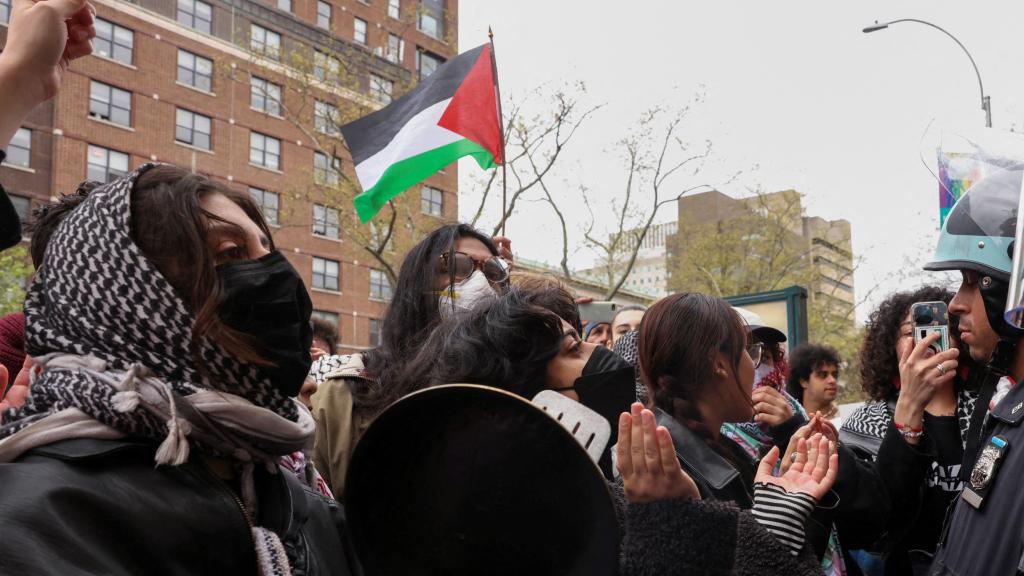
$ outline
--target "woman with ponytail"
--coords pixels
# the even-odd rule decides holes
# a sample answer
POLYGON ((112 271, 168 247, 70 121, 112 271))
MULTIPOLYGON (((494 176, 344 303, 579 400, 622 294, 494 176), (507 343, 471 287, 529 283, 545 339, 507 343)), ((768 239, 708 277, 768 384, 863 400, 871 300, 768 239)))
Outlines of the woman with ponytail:
POLYGON ((719 299, 695 293, 670 295, 648 310, 640 330, 638 346, 641 377, 647 388, 659 423, 671 431, 683 469, 697 480, 702 498, 731 501, 743 508, 750 508, 753 504, 755 462, 748 453, 720 433, 723 423, 750 421, 754 415, 751 394, 755 365, 747 352, 748 334, 742 319, 727 303, 719 299))

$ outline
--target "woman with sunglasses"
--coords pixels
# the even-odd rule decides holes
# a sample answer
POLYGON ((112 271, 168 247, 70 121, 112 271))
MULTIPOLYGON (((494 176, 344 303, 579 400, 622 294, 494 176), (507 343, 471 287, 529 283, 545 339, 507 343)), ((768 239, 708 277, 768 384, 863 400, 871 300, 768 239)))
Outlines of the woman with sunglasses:
POLYGON ((444 319, 505 291, 512 258, 509 239, 488 237, 466 224, 450 224, 433 231, 410 250, 402 264, 392 298, 383 319, 380 341, 375 347, 361 354, 323 357, 315 363, 311 372, 320 385, 312 398, 313 412, 317 425, 314 453, 314 462, 335 495, 341 499, 350 458, 358 440, 375 416, 397 399, 420 388, 416 382, 401 382, 396 376, 416 354, 435 327, 444 319))

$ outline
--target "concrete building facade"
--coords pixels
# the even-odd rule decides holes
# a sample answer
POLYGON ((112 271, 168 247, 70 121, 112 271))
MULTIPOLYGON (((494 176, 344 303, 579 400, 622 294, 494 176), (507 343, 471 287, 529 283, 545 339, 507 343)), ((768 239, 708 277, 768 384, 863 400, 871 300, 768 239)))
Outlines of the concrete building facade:
MULTIPOLYGON (((685 252, 688 248, 687 233, 697 230, 710 223, 715 224, 723 231, 734 229, 742 219, 760 216, 771 219, 774 225, 783 230, 781 238, 775 240, 783 244, 789 253, 810 260, 813 281, 807 287, 812 306, 820 302, 832 308, 836 316, 853 320, 852 310, 855 304, 855 292, 853 276, 853 259, 850 223, 844 219, 832 220, 805 215, 801 194, 794 190, 785 190, 742 199, 733 198, 716 190, 681 198, 678 202, 679 226, 676 237, 668 240, 670 251, 685 252)), ((740 242, 748 246, 762 240, 762 230, 744 230, 740 242)), ((685 279, 675 278, 669 285, 678 285, 685 279)), ((755 258, 761 256, 752 252, 746 257, 755 258)), ((710 270, 714 274, 722 271, 710 270)))
MULTIPOLYGON (((94 0, 98 14, 94 55, 72 63, 57 98, 34 111, 9 148, 9 159, 0 169, 0 177, 26 222, 33 208, 72 191, 84 180, 110 180, 149 161, 173 163, 206 174, 253 195, 274 231, 274 242, 302 275, 312 294, 316 315, 338 323, 340 352, 360 350, 379 342, 380 321, 391 292, 391 282, 379 262, 348 232, 369 230, 355 216, 349 197, 343 201, 331 191, 341 173, 355 179, 351 160, 335 126, 379 108, 457 53, 458 2, 449 0, 94 0)), ((403 194, 398 201, 414 225, 396 225, 399 251, 439 224, 457 219, 457 171, 454 165, 403 194)), ((0 0, 0 41, 5 40, 10 0, 0 0)), ((402 254, 388 253, 389 260, 399 264, 402 254)))

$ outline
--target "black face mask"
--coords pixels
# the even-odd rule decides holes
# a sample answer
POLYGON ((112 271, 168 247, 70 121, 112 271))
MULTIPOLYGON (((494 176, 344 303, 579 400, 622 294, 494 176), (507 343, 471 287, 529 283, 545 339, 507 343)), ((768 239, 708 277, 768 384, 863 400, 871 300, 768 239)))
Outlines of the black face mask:
MULTIPOLYGON (((608 446, 613 446, 617 441, 618 422, 622 412, 629 412, 632 403, 636 402, 635 373, 634 368, 620 356, 606 347, 600 346, 593 351, 580 376, 571 388, 564 388, 558 391, 571 389, 575 390, 581 404, 596 412, 609 421, 611 428, 611 436, 608 446)), ((598 465, 609 479, 611 476, 611 466, 610 451, 606 450, 598 465)))
POLYGON ((261 368, 280 391, 288 396, 296 396, 309 372, 312 362, 310 354, 313 333, 311 321, 312 303, 301 277, 280 252, 275 251, 259 259, 234 261, 218 266, 217 271, 226 294, 219 312, 220 319, 229 327, 252 337, 258 346, 260 356, 274 365, 261 368))

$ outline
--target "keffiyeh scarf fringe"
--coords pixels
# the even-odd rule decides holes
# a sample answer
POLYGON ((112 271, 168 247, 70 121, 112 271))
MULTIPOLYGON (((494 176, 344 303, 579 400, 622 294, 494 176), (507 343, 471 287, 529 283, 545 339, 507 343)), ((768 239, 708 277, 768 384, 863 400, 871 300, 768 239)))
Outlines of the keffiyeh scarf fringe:
MULTIPOLYGON (((0 429, 0 462, 10 462, 31 449, 63 440, 77 438, 112 439, 139 436, 161 441, 153 459, 159 465, 179 466, 189 460, 192 441, 210 451, 221 454, 240 463, 242 500, 250 520, 255 520, 257 502, 255 494, 254 466, 262 462, 272 474, 277 472, 276 461, 282 455, 309 447, 315 429, 312 417, 304 407, 298 410, 299 417, 296 423, 233 394, 196 388, 192 394, 182 395, 141 365, 135 363, 126 371, 108 370, 104 361, 95 357, 60 354, 51 354, 35 359, 40 372, 33 372, 33 393, 25 407, 16 411, 14 421, 0 429)), ((261 575, 291 574, 284 548, 275 532, 254 525, 253 532, 261 575)))

